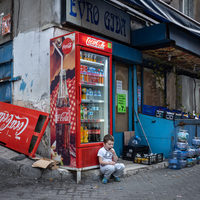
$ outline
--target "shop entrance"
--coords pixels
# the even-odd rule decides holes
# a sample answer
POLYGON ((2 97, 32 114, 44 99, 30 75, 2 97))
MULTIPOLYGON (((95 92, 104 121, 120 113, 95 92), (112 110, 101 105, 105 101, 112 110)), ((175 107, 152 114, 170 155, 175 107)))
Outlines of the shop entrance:
POLYGON ((114 79, 113 81, 114 87, 113 87, 115 94, 114 93, 115 98, 113 104, 114 104, 113 109, 113 135, 115 139, 115 145, 114 147, 116 152, 118 156, 122 155, 123 148, 124 142, 124 131, 132 131, 133 129, 133 116, 132 114, 133 112, 132 107, 133 103, 132 79, 133 81, 132 74, 133 74, 132 70, 132 66, 130 66, 126 64, 118 62, 113 62, 113 66, 115 73, 114 79))

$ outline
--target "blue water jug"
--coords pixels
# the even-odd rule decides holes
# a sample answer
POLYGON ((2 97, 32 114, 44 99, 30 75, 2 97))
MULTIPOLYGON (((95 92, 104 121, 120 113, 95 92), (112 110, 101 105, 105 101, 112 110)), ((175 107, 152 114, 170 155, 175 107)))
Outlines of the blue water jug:
POLYGON ((141 144, 141 138, 138 136, 132 136, 129 141, 129 144, 128 145, 133 147, 137 147, 136 148, 140 146, 141 144))

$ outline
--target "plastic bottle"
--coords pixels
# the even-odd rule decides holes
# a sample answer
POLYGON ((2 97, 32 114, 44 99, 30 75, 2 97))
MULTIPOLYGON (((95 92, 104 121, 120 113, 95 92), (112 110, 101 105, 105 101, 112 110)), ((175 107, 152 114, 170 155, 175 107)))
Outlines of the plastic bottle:
POLYGON ((88 120, 92 120, 93 118, 93 113, 91 105, 90 105, 88 109, 88 120))
POLYGON ((86 99, 86 88, 82 88, 82 99, 86 99))
POLYGON ((92 102, 91 106, 93 114, 93 119, 96 119, 94 118, 95 112, 95 104, 93 103, 92 102))
POLYGON ((101 84, 105 83, 104 82, 104 73, 102 69, 101 71, 101 84))
POLYGON ((88 123, 88 142, 92 142, 92 130, 91 123, 88 123))
POLYGON ((132 136, 129 141, 129 144, 127 145, 135 147, 136 148, 140 146, 141 144, 141 138, 138 136, 132 136))
POLYGON ((94 68, 90 67, 90 82, 93 82, 94 77, 93 76, 93 69, 94 68))
POLYGON ((90 99, 89 90, 87 87, 86 92, 86 100, 89 100, 90 99))
POLYGON ((87 119, 88 112, 87 111, 87 107, 85 105, 83 108, 83 119, 87 119))
POLYGON ((94 90, 93 95, 93 99, 96 100, 97 100, 97 90, 94 90))
POLYGON ((83 142, 86 143, 88 142, 88 130, 86 125, 83 132, 84 132, 84 137, 83 142))
POLYGON ((81 103, 81 119, 83 119, 83 107, 81 103))
POLYGON ((90 87, 89 90, 89 100, 93 100, 93 91, 90 87))
POLYGON ((101 132, 100 134, 100 128, 98 124, 99 123, 96 123, 96 127, 95 136, 97 142, 101 141, 100 140, 100 136, 101 132))
POLYGON ((84 139, 84 127, 82 123, 81 125, 81 143, 83 143, 84 139))
POLYGON ((94 119, 99 119, 99 104, 95 103, 95 108, 94 119))
POLYGON ((101 94, 100 90, 98 90, 97 95, 98 100, 101 100, 101 94))
POLYGON ((92 130, 92 136, 93 142, 96 142, 96 124, 94 122, 92 130))

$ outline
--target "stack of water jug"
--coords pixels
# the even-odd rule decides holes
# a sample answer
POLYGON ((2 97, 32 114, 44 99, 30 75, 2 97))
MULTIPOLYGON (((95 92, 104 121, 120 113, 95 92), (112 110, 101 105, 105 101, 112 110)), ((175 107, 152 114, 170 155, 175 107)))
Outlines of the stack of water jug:
POLYGON ((188 146, 189 133, 185 130, 180 129, 177 136, 177 142, 175 146, 175 150, 172 153, 172 157, 173 158, 169 159, 169 168, 172 169, 180 169, 186 167, 191 167, 195 165, 200 163, 200 138, 195 137, 192 142, 193 146, 188 146))

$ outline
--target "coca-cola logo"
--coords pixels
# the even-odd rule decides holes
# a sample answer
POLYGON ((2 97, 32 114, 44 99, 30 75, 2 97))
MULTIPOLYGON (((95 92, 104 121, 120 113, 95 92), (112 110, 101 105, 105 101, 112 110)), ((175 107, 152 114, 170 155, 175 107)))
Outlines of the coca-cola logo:
POLYGON ((105 47, 105 42, 100 40, 95 39, 90 37, 87 37, 86 44, 88 46, 97 47, 95 48, 104 49, 105 47))
POLYGON ((29 121, 29 119, 25 117, 20 118, 20 117, 13 114, 10 114, 6 112, 0 112, 0 131, 6 130, 6 129, 10 130, 8 129, 15 131, 15 138, 19 140, 22 138, 20 137, 21 133, 25 130, 28 125, 29 121))
POLYGON ((62 50, 64 54, 68 54, 72 51, 73 45, 73 43, 71 39, 70 38, 66 38, 63 43, 62 46, 62 50))
POLYGON ((59 122, 68 122, 69 120, 69 113, 65 112, 61 113, 63 114, 57 114, 56 119, 57 117, 56 121, 59 122))

